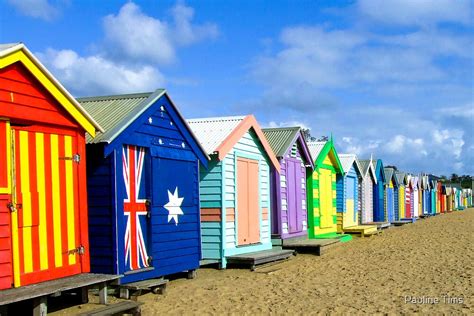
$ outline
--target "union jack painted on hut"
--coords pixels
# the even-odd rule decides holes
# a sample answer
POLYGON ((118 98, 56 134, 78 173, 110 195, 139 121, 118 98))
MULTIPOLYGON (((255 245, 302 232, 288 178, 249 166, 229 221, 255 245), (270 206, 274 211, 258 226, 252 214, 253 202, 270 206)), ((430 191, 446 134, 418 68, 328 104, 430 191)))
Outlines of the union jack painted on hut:
POLYGON ((86 132, 93 136, 100 127, 67 91, 23 44, 0 44, 0 289, 22 286, 89 272, 89 248, 87 224, 87 215, 85 145, 86 132))
POLYGON ((198 269, 201 256, 200 214, 199 201, 199 161, 206 168, 208 157, 165 90, 157 90, 152 93, 146 93, 84 98, 78 100, 104 128, 104 133, 99 133, 95 139, 87 139, 88 169, 88 183, 90 210, 89 230, 91 243, 91 270, 95 272, 125 275, 119 282, 128 283, 198 269))

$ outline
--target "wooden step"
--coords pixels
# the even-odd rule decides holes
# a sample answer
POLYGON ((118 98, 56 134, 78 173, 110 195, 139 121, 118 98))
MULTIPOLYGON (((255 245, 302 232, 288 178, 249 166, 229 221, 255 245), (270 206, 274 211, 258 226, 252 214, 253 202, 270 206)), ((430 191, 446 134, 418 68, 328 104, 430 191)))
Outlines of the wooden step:
POLYGON ((340 240, 335 238, 327 239, 319 239, 297 238, 287 239, 283 240, 283 245, 281 246, 285 249, 293 249, 297 252, 304 253, 312 253, 316 255, 320 256, 327 252, 329 248, 340 243, 340 240))
POLYGON ((252 271, 254 271, 257 264, 258 265, 263 264, 275 261, 288 259, 290 257, 294 254, 294 250, 270 249, 272 250, 267 250, 236 255, 230 256, 226 256, 227 263, 230 264, 249 266, 252 271))
POLYGON ((141 315, 141 310, 140 306, 144 303, 133 301, 124 301, 113 304, 91 311, 79 314, 85 316, 101 316, 121 314, 125 313, 137 316, 141 315))

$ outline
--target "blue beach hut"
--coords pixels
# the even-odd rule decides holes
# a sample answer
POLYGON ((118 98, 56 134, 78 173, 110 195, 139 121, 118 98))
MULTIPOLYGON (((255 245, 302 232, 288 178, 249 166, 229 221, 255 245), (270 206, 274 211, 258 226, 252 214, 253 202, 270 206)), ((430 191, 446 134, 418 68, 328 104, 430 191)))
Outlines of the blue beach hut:
POLYGON ((381 159, 373 159, 372 163, 373 163, 374 168, 377 181, 374 187, 374 193, 373 197, 374 201, 374 222, 386 222, 389 220, 385 217, 384 198, 384 193, 386 181, 385 176, 383 164, 381 159))
POLYGON ((78 99, 81 104, 104 129, 104 133, 99 133, 95 139, 87 138, 87 177, 89 212, 89 229, 92 272, 124 275, 119 282, 126 283, 155 278, 184 271, 192 272, 199 267, 201 256, 200 216, 199 197, 199 162, 207 167, 208 157, 165 90, 160 89, 152 93, 146 93, 86 98, 78 99))

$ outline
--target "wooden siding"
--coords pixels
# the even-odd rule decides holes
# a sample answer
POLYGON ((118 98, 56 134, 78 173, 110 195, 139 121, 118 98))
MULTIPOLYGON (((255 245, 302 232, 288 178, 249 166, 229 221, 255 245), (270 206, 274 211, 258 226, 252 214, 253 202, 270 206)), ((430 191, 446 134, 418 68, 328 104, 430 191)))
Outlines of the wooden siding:
POLYGON ((337 175, 337 212, 341 214, 338 217, 338 232, 343 232, 343 229, 347 227, 358 225, 359 221, 358 207, 357 207, 359 199, 358 195, 359 179, 353 164, 350 169, 345 176, 341 175, 337 175), (353 209, 355 214, 350 215, 355 215, 356 221, 353 217, 349 218, 348 217, 349 208, 353 209), (349 187, 349 182, 354 183, 353 184, 353 188, 349 187), (349 194, 348 190, 352 190, 351 194, 349 194), (354 179, 351 181, 349 179, 349 178, 354 179))
POLYGON ((42 123, 71 128, 78 128, 79 126, 76 122, 58 102, 21 63, 16 63, 0 70, 0 117, 8 117, 13 121, 17 120, 25 122, 35 122, 35 124, 42 123))
POLYGON ((114 208, 115 193, 114 162, 113 155, 103 159, 103 145, 87 145, 87 152, 88 156, 87 165, 87 178, 88 194, 89 216, 89 238, 94 241, 91 244, 91 270, 98 273, 106 273, 115 274, 119 273, 116 266, 117 255, 114 251, 116 224, 116 214, 114 208))
POLYGON ((373 189, 375 184, 369 174, 367 174, 367 176, 363 178, 362 193, 363 198, 362 201, 362 210, 360 218, 361 218, 361 223, 363 224, 373 222, 373 189))

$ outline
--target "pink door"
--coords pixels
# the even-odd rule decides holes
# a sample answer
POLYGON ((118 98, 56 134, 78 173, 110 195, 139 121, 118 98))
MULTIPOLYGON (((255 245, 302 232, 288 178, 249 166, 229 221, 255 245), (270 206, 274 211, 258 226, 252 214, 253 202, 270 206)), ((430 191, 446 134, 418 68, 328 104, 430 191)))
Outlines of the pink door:
POLYGON ((260 239, 259 199, 259 170, 258 161, 244 158, 237 158, 237 202, 238 238, 238 245, 244 245, 258 243, 260 239))

